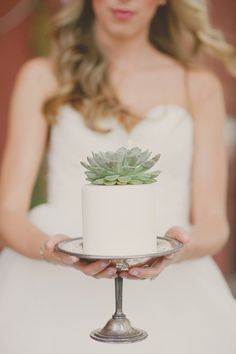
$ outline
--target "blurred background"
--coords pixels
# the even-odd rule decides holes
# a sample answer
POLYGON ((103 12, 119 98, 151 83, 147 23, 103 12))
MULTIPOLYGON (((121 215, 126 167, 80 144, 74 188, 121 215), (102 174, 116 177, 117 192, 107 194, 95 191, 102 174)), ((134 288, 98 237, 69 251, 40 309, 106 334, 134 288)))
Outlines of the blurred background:
MULTIPOLYGON (((0 162, 3 152, 6 139, 9 101, 16 74, 23 63, 33 57, 41 55, 47 55, 48 49, 48 42, 47 38, 48 26, 48 20, 51 14, 63 5, 67 0, 8 0, 0 2, 0 102, 0 162)), ((231 227, 231 233, 229 241, 222 251, 214 258, 222 270, 236 297, 236 79, 234 79, 226 72, 221 64, 209 58, 204 58, 205 64, 215 72, 221 80, 224 88, 226 105, 228 114, 227 124, 225 133, 227 137, 229 165, 228 196, 228 216, 231 227)), ((236 46, 236 0, 211 0, 209 3, 212 22, 218 27, 223 30, 227 39, 236 46)), ((37 181, 35 185, 31 206, 42 203, 46 199, 45 186, 45 160, 43 160, 37 181)))

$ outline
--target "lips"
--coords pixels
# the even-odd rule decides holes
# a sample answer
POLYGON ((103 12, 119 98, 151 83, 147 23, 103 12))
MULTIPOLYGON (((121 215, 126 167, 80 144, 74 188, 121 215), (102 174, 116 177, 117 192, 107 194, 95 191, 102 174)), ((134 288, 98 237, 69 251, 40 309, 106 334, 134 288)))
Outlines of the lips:
POLYGON ((113 9, 111 10, 114 17, 118 20, 129 20, 132 16, 133 18, 134 12, 135 11, 127 10, 117 9, 113 9))

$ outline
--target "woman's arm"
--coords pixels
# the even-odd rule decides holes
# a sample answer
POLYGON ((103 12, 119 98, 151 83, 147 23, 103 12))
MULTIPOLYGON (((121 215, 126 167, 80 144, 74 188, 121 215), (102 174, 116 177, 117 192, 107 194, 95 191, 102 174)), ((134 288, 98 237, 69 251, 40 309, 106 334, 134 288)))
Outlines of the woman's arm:
POLYGON ((225 124, 226 116, 223 93, 221 85, 219 81, 213 74, 206 72, 197 72, 192 74, 190 87, 192 96, 194 120, 194 154, 192 172, 192 205, 191 216, 193 227, 190 236, 190 242, 186 245, 184 255, 182 259, 194 258, 206 255, 214 255, 220 251, 227 241, 229 236, 229 225, 227 217, 227 193, 228 171, 228 163, 225 132, 225 124))
POLYGON ((47 236, 27 220, 27 213, 31 198, 32 191, 45 148, 48 131, 48 126, 44 116, 41 114, 41 106, 46 97, 52 93, 55 88, 55 83, 52 78, 47 60, 42 58, 37 58, 26 63, 21 69, 17 77, 11 100, 9 114, 7 140, 2 163, 0 179, 0 233, 4 243, 18 252, 26 256, 34 258, 39 258, 39 248, 41 243, 47 236))
POLYGON ((229 234, 229 225, 227 217, 227 189, 228 163, 225 136, 225 123, 226 115, 222 88, 218 80, 212 73, 202 72, 191 72, 190 83, 194 124, 194 153, 192 167, 192 203, 190 219, 192 224, 191 230, 185 230, 178 226, 174 226, 166 232, 168 236, 179 240, 185 244, 182 250, 171 256, 164 257, 155 261, 147 268, 135 267, 126 272, 122 272, 121 275, 130 279, 141 279, 154 278, 159 275, 166 266, 171 263, 208 255, 213 255, 219 252, 228 240, 229 234))
POLYGON ((18 75, 11 101, 7 141, 3 159, 0 180, 0 234, 2 239, 6 246, 10 247, 23 255, 35 259, 41 259, 40 249, 43 244, 43 258, 50 262, 67 266, 72 266, 87 275, 97 278, 107 278, 116 277, 116 268, 108 262, 98 261, 90 263, 78 261, 78 258, 65 255, 55 250, 56 244, 61 240, 66 238, 66 236, 60 235, 49 236, 32 224, 27 217, 27 212, 30 204, 31 196, 34 185, 45 148, 48 135, 48 125, 41 111, 42 104, 46 98, 50 96, 56 88, 56 81, 52 76, 48 60, 39 58, 30 61, 23 66, 18 75))

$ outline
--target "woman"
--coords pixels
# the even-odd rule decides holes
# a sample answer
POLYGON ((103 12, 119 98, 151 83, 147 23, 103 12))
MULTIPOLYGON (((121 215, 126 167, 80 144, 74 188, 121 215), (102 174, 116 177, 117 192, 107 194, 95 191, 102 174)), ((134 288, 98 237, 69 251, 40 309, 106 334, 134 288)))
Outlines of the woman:
POLYGON ((158 168, 162 170, 158 190, 158 234, 172 237, 184 242, 183 250, 173 257, 164 258, 148 267, 135 267, 121 275, 136 282, 125 282, 125 311, 135 325, 145 328, 150 335, 146 340, 129 346, 128 350, 133 353, 218 354, 235 354, 236 303, 221 273, 211 257, 221 249, 228 239, 229 229, 226 213, 227 160, 224 138, 225 111, 222 90, 219 82, 213 74, 196 66, 197 55, 201 49, 208 51, 223 61, 230 72, 235 73, 235 51, 209 23, 206 4, 192 0, 102 0, 82 1, 76 0, 71 2, 58 14, 54 23, 54 44, 50 58, 36 58, 25 64, 18 75, 11 103, 7 144, 3 161, 1 179, 1 235, 6 246, 1 255, 0 280, 0 349, 3 354, 44 354, 72 352, 95 353, 120 353, 121 346, 100 344, 88 338, 90 331, 104 324, 113 308, 113 282, 106 280, 117 276, 115 268, 99 260, 90 264, 57 252, 54 247, 62 238, 81 235, 81 218, 80 189, 86 177, 80 163, 93 150, 114 150, 122 145, 143 147, 162 154, 158 168), (28 211, 31 193, 45 148, 48 155, 48 202, 28 211), (154 281, 142 282, 138 280, 158 277, 154 281))

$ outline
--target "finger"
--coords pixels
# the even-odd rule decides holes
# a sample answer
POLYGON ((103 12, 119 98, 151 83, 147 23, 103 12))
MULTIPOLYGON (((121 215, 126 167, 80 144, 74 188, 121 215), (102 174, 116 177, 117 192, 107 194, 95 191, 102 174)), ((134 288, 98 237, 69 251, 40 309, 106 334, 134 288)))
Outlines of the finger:
MULTIPOLYGON (((143 280, 147 278, 141 278, 137 275, 138 276, 133 275, 128 271, 123 271, 119 273, 122 278, 133 280, 143 280)), ((135 267, 138 269, 142 268, 146 269, 151 266, 151 265, 155 263, 156 264, 157 262, 161 262, 161 260, 165 257, 159 257, 157 258, 155 257, 146 262, 142 267, 135 267)), ((130 268, 130 270, 134 270, 135 272, 135 268, 130 268)))
POLYGON ((153 265, 154 264, 156 264, 162 261, 165 257, 166 256, 162 256, 160 257, 154 257, 150 260, 146 262, 144 266, 148 266, 149 267, 153 265))
POLYGON ((119 274, 121 275, 120 276, 123 278, 130 280, 145 280, 138 277, 132 275, 127 272, 123 272, 119 274))
POLYGON ((93 277, 98 279, 103 278, 112 278, 117 277, 117 269, 114 267, 108 267, 104 270, 99 272, 94 275, 93 276, 93 277))
POLYGON ((146 268, 142 269, 140 268, 136 268, 129 270, 129 274, 136 277, 137 278, 144 279, 156 276, 158 275, 155 269, 150 267, 151 268, 146 268))
POLYGON ((158 276, 161 272, 171 261, 167 259, 162 259, 164 260, 154 262, 151 267, 145 268, 133 268, 129 270, 129 274, 130 274, 138 278, 144 279, 151 278, 158 276))
POLYGON ((65 255, 65 254, 59 252, 55 252, 56 254, 57 255, 58 255, 60 262, 66 265, 71 265, 76 263, 79 262, 79 258, 78 258, 74 256, 65 255))
POLYGON ((55 248, 56 244, 60 242, 61 241, 68 239, 70 238, 66 235, 60 234, 56 234, 58 235, 51 236, 45 243, 45 249, 51 251, 53 251, 55 248))
POLYGON ((157 272, 157 276, 158 275, 162 272, 165 267, 169 265, 172 261, 170 259, 166 258, 165 257, 162 261, 152 265, 152 266, 155 270, 157 272))
POLYGON ((62 262, 61 261, 60 256, 56 253, 52 251, 45 250, 44 255, 44 259, 51 263, 57 264, 62 262))
POLYGON ((173 260, 174 261, 176 257, 176 252, 173 253, 165 256, 165 258, 171 260, 169 261, 173 260))
POLYGON ((89 275, 93 275, 99 272, 109 266, 110 262, 111 261, 104 260, 100 260, 87 264, 85 264, 81 262, 76 263, 74 266, 77 270, 78 269, 84 273, 84 274, 89 275))
POLYGON ((188 243, 190 240, 189 233, 183 228, 179 226, 175 226, 171 228, 166 232, 165 236, 175 239, 183 243, 188 243))

